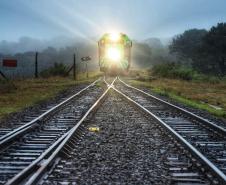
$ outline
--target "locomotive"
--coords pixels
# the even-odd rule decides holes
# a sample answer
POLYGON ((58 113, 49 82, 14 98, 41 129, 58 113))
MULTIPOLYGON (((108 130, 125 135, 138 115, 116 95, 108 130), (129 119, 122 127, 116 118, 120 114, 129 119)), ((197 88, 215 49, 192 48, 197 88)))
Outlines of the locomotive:
POLYGON ((120 33, 105 33, 98 42, 99 54, 99 61, 100 71, 107 73, 113 74, 117 74, 121 73, 128 72, 129 69, 131 64, 131 54, 132 42, 126 34, 120 33))

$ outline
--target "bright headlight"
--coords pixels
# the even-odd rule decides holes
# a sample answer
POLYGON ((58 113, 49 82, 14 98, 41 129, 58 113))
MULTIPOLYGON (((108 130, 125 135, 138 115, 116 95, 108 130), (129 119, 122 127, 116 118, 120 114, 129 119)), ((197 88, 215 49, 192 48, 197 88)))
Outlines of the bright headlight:
POLYGON ((115 61, 119 61, 121 57, 121 53, 119 49, 117 48, 108 48, 106 55, 108 59, 115 61))
POLYGON ((110 40, 114 42, 119 41, 120 37, 120 34, 118 33, 110 33, 109 38, 110 36, 110 40))

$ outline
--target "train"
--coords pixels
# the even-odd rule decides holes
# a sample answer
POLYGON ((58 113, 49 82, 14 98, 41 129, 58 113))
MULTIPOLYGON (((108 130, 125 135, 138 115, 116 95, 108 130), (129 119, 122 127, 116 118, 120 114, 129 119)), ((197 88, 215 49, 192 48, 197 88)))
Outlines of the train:
POLYGON ((116 74, 128 72, 131 65, 131 54, 132 42, 126 34, 120 33, 107 33, 102 36, 98 42, 99 56, 99 61, 100 71, 106 73, 112 74, 116 74))

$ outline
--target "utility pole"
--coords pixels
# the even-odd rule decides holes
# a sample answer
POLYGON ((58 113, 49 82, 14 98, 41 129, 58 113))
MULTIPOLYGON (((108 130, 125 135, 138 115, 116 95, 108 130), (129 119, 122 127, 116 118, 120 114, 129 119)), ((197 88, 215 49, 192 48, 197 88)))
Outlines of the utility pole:
POLYGON ((35 78, 38 78, 38 52, 36 52, 35 55, 35 78))
POLYGON ((73 59, 73 75, 75 81, 76 79, 76 56, 74 52, 73 59))

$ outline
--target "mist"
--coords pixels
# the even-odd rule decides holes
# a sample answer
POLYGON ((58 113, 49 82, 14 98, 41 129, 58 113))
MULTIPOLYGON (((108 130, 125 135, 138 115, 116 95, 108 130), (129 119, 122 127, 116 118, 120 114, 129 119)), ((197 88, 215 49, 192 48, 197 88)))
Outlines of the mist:
POLYGON ((76 45, 76 43, 81 43, 85 41, 80 38, 74 38, 70 37, 60 36, 47 40, 33 38, 24 36, 25 37, 22 37, 17 41, 12 42, 5 40, 0 41, 0 53, 3 54, 7 55, 8 54, 13 54, 26 52, 33 51, 37 51, 39 52, 49 47, 54 47, 55 49, 59 49, 63 47, 66 47, 76 45))
MULTIPOLYGON (((12 77, 32 77, 34 74, 34 70, 35 52, 38 52, 39 73, 40 72, 51 67, 56 63, 62 63, 69 68, 73 65, 73 55, 76 54, 76 60, 77 66, 79 71, 83 71, 85 67, 84 63, 81 61, 81 57, 90 56, 92 60, 89 63, 89 70, 99 70, 98 53, 98 46, 97 44, 98 38, 86 39, 71 37, 59 36, 48 40, 44 40, 28 37, 21 37, 17 42, 1 41, 0 44, 0 68, 7 76, 12 77), (10 58, 17 59, 18 63, 17 68, 13 69, 2 66, 2 61, 6 58, 10 58)), ((131 67, 141 69, 145 68, 149 68, 158 63, 163 61, 164 57, 168 57, 169 54, 168 49, 169 38, 168 41, 157 38, 149 38, 144 40, 139 41, 137 40, 133 40, 132 54, 132 58, 131 67)))

